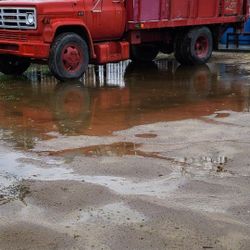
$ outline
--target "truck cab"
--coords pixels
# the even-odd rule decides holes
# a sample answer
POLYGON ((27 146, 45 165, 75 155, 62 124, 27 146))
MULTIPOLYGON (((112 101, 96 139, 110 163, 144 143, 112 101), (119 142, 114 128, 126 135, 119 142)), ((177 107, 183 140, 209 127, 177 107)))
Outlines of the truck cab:
POLYGON ((83 20, 86 25, 89 29, 91 33, 93 40, 98 41, 120 39, 123 35, 125 31, 126 19, 126 11, 125 6, 123 0, 85 0, 81 2, 84 6, 85 12, 85 16, 83 16, 83 20))
MULTIPOLYGON (((80 71, 85 71, 89 61, 94 61, 98 59, 95 51, 98 51, 98 43, 109 41, 120 40, 125 31, 126 21, 126 12, 125 5, 123 0, 23 0, 4 0, 0 2, 0 70, 6 74, 21 74, 27 69, 33 60, 38 60, 44 62, 48 62, 51 70, 59 79, 68 78, 77 78, 81 76, 80 71), (59 65, 55 65, 61 55, 64 61, 59 65), (60 71, 69 70, 63 75, 60 71)), ((118 49, 114 45, 113 50, 118 49)), ((124 58, 117 58, 118 61, 124 58)), ((105 58, 103 62, 108 61, 105 58)))

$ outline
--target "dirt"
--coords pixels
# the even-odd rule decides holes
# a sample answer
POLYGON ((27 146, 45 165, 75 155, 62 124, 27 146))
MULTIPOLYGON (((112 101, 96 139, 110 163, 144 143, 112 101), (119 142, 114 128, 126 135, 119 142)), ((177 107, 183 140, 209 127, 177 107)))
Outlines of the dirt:
POLYGON ((145 249, 226 249, 250 250, 250 158, 249 154, 250 136, 250 93, 248 60, 249 54, 215 53, 209 65, 198 67, 181 67, 171 57, 161 58, 154 63, 143 67, 126 62, 97 67, 90 67, 86 77, 79 82, 60 84, 41 66, 34 66, 21 78, 0 77, 0 249, 95 249, 100 250, 145 249))

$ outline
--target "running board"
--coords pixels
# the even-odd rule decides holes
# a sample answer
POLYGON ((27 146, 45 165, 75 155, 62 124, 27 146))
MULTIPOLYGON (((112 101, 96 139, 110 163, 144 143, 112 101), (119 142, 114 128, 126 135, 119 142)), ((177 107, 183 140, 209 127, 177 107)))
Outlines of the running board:
POLYGON ((98 43, 94 44, 94 48, 96 56, 95 63, 100 64, 105 64, 111 62, 116 62, 129 59, 129 54, 130 56, 129 49, 129 43, 124 41, 120 41, 118 42, 108 42, 98 43))

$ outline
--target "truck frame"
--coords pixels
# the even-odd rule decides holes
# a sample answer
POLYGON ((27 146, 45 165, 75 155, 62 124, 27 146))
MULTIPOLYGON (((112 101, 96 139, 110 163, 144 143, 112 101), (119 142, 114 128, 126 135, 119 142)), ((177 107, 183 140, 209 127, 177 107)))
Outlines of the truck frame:
POLYGON ((126 0, 1 0, 0 5, 0 72, 9 75, 18 75, 24 73, 32 62, 47 63, 54 76, 60 80, 78 79, 82 76, 90 63, 97 64, 104 64, 129 59, 140 62, 152 61, 160 51, 168 54, 174 52, 176 59, 182 64, 194 65, 206 63, 212 55, 212 51, 218 48, 219 37, 228 26, 233 26, 236 30, 241 29, 248 16, 248 0, 153 0, 126 0))

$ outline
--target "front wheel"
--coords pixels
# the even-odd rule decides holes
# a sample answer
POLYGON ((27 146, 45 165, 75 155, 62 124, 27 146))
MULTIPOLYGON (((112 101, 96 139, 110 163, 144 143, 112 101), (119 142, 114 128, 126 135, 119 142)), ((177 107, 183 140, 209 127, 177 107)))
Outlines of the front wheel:
POLYGON ((29 59, 10 55, 0 55, 0 72, 7 75, 22 75, 29 67, 31 63, 29 59))
POLYGON ((88 46, 85 40, 78 35, 74 33, 64 33, 59 35, 55 40, 51 48, 49 60, 49 67, 54 76, 59 80, 63 81, 68 80, 78 79, 84 74, 87 69, 89 62, 89 55, 88 46))

